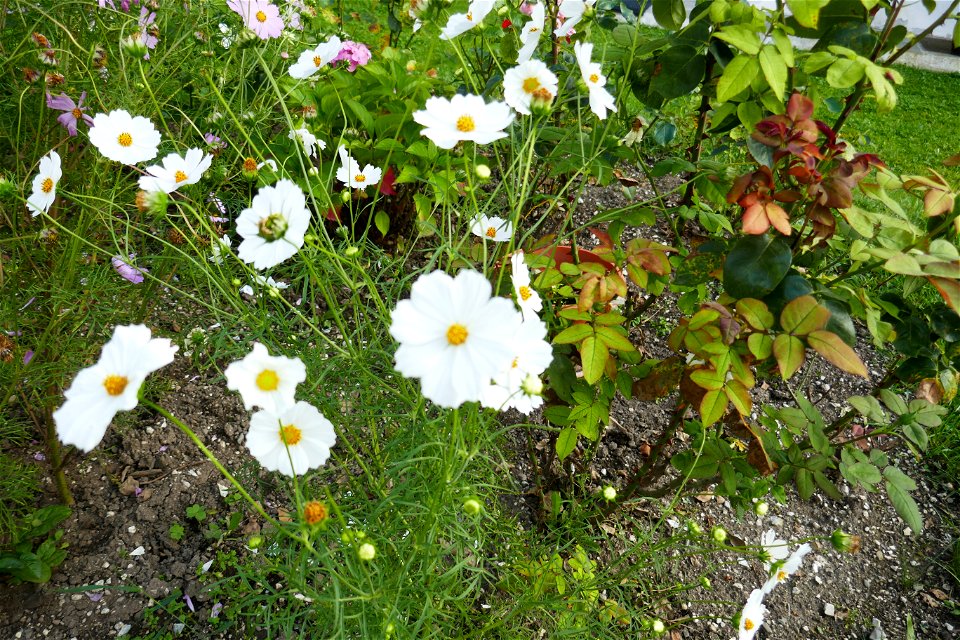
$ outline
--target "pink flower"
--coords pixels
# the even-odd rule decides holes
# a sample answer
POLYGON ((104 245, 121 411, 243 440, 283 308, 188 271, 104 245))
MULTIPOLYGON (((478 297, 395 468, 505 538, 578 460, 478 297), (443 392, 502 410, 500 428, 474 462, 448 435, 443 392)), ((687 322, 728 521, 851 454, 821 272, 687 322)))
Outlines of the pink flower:
POLYGON ((330 62, 332 64, 344 60, 349 61, 349 66, 347 70, 352 73, 356 70, 357 66, 364 66, 371 58, 371 53, 366 45, 347 40, 343 42, 340 51, 330 62))
POLYGON ((120 255, 112 257, 112 265, 118 274, 125 279, 134 284, 141 284, 144 280, 143 272, 147 269, 139 269, 126 262, 120 255))
POLYGON ((47 107, 65 112, 56 119, 67 129, 70 136, 77 136, 77 123, 81 119, 91 127, 93 123, 93 118, 85 113, 82 104, 86 96, 85 90, 81 94, 78 102, 75 102, 64 93, 55 98, 47 92, 47 107))
MULTIPOLYGON (((149 11, 145 6, 141 10, 140 17, 138 21, 139 31, 139 38, 147 48, 151 50, 156 47, 159 39, 156 27, 148 28, 156 21, 156 13, 149 11)), ((144 55, 144 59, 149 59, 149 53, 144 55)))
POLYGON ((271 38, 279 37, 284 27, 284 23, 279 14, 279 10, 276 6, 265 0, 228 0, 227 4, 229 8, 240 15, 244 20, 246 26, 253 30, 258 37, 265 40, 271 38))

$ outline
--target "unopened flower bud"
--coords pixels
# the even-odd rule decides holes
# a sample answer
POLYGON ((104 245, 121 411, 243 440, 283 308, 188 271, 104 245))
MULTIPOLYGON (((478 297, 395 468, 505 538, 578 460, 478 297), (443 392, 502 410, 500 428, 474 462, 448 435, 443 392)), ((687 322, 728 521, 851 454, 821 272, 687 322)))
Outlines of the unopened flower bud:
POLYGON ((412 60, 409 60, 406 64, 406 72, 411 73, 415 71, 417 67, 416 61, 412 60))
POLYGON ((617 496, 617 492, 615 488, 611 486, 605 486, 602 491, 602 496, 606 501, 611 502, 615 500, 617 496))
POLYGON ((259 535, 253 535, 248 538, 247 545, 250 549, 256 549, 263 545, 264 540, 263 536, 259 535))
POLYGON ((521 383, 521 390, 526 394, 530 396, 537 396, 542 395, 544 385, 541 379, 537 376, 532 374, 528 374, 521 383))
POLYGON ((462 506, 464 512, 468 515, 473 516, 481 512, 482 506, 478 500, 474 498, 470 498, 465 501, 462 506))
POLYGON ((350 202, 352 195, 350 189, 344 189, 340 194, 341 201, 345 204, 350 202))
POLYGON ((769 504, 765 501, 762 500, 757 502, 754 506, 754 512, 757 516, 762 517, 766 515, 769 511, 769 504))
POLYGON ((662 620, 657 619, 652 622, 651 627, 652 631, 656 634, 660 634, 664 633, 666 629, 665 625, 662 620))
POLYGON ((140 33, 135 33, 123 39, 120 44, 122 50, 129 55, 136 58, 143 58, 148 52, 147 46, 140 33))
POLYGON ((232 281, 232 285, 235 287, 240 287, 242 283, 240 279, 238 278, 233 278, 232 281))
POLYGON ((531 96, 530 109, 533 114, 539 116, 549 115, 552 107, 554 98, 552 93, 541 87, 533 92, 531 96))
POLYGON ((319 175, 319 169, 316 167, 310 167, 307 172, 309 176, 315 177, 319 175))
POLYGON ((491 175, 491 171, 489 166, 485 164, 480 164, 475 166, 475 173, 478 178, 482 180, 486 180, 490 179, 491 175))
POLYGON ((9 180, 7 176, 0 176, 0 199, 4 200, 8 200, 14 197, 17 193, 17 188, 15 184, 9 180))
POLYGON ((860 549, 861 542, 859 536, 848 534, 837 528, 831 535, 831 543, 834 549, 840 552, 851 553, 857 553, 860 549))
POLYGON ((350 257, 357 255, 360 251, 358 247, 354 246, 348 246, 344 252, 345 256, 350 257))
POLYGON ((722 544, 726 541, 727 537, 727 532, 722 527, 716 526, 711 531, 711 535, 715 542, 722 544))
POLYGON ((708 577, 704 576, 701 576, 700 581, 701 586, 706 589, 710 589, 712 585, 711 582, 708 577))
POLYGON ((169 202, 169 198, 168 194, 162 191, 141 191, 136 192, 136 207, 142 212, 146 212, 156 216, 161 217, 166 215, 169 202))
POLYGON ((698 536, 703 533, 703 529, 699 524, 694 521, 690 520, 686 524, 688 532, 692 535, 698 536))
POLYGON ((375 558, 376 550, 373 544, 368 542, 360 545, 357 550, 357 555, 360 560, 365 561, 371 561, 375 558))

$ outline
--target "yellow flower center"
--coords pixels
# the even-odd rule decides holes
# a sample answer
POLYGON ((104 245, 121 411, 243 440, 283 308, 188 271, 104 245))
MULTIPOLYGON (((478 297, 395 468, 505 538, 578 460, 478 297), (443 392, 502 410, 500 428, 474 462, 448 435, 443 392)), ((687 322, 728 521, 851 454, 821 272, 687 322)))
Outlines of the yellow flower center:
POLYGON ((535 91, 540 88, 541 85, 536 77, 530 77, 525 79, 522 85, 523 90, 527 93, 531 94, 535 91))
POLYGON ((494 238, 496 237, 496 229, 492 226, 491 226, 486 229, 485 234, 487 237, 494 238))
POLYGON ((243 171, 250 173, 257 171, 257 163, 255 159, 251 157, 249 157, 243 160, 243 171))
POLYGON ((314 56, 313 58, 313 62, 318 69, 321 65, 322 65, 323 61, 321 56, 314 56))
POLYGON ((751 621, 749 618, 745 620, 744 625, 744 629, 748 631, 752 630, 753 629, 755 625, 752 620, 751 621))
POLYGON ((781 570, 777 572, 777 579, 780 583, 781 582, 785 581, 788 577, 788 575, 785 571, 781 570))
POLYGON ((527 301, 533 294, 532 290, 526 286, 521 286, 519 289, 519 293, 520 297, 523 301, 527 301))
POLYGON ((447 331, 446 336, 449 344, 456 346, 463 344, 466 340, 468 336, 468 331, 466 327, 460 324, 455 323, 450 326, 447 331))
POLYGON ((123 147, 128 147, 132 145, 133 141, 132 135, 126 132, 122 132, 117 139, 118 143, 123 147))
POLYGON ((589 77, 589 81, 594 84, 598 82, 599 78, 598 74, 593 73, 589 77))
POLYGON ((518 358, 514 358, 513 362, 512 360, 511 368, 517 368, 518 366, 518 358))
POLYGON ((260 22, 262 23, 266 22, 267 18, 266 14, 262 11, 258 11, 255 15, 256 19, 260 22))
POLYGON ((355 183, 356 182, 361 182, 359 183, 365 182, 366 178, 364 174, 357 174, 354 178, 355 183))
POLYGON ((54 182, 51 177, 46 177, 43 181, 41 185, 41 190, 45 193, 50 193, 54 186, 54 182))
POLYGON ((529 29, 529 33, 536 33, 540 31, 541 30, 537 27, 530 27, 529 29))
POLYGON ((474 131, 476 127, 475 122, 472 116, 468 115, 462 115, 457 119, 456 126, 457 129, 462 132, 469 132, 474 131))
POLYGON ((282 426, 279 431, 279 434, 282 441, 288 446, 296 445, 302 439, 302 434, 301 430, 291 424, 291 425, 282 426))
POLYGON ((328 512, 324 504, 318 501, 309 501, 304 506, 304 519, 307 524, 312 526, 326 519, 328 515, 328 512))
POLYGON ((128 383, 128 377, 111 374, 106 377, 103 382, 103 385, 105 389, 110 396, 118 396, 123 393, 128 383))
POLYGON ((174 175, 175 181, 178 184, 187 180, 188 178, 187 174, 181 170, 177 170, 174 175))
POLYGON ((472 12, 468 12, 466 15, 466 19, 471 22, 473 22, 473 19, 472 12))
POLYGON ((82 111, 78 108, 74 108, 71 112, 74 118, 79 119, 83 116, 82 111))
POLYGON ((258 374, 255 381, 257 387, 262 391, 274 391, 278 388, 279 382, 279 378, 276 372, 269 369, 265 369, 258 374))

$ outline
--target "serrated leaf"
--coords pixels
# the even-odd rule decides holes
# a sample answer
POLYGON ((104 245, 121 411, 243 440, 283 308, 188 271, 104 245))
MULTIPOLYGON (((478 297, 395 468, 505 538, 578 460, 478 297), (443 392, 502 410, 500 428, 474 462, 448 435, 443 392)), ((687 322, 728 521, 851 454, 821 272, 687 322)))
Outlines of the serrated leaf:
POLYGON ((808 469, 797 469, 796 477, 795 479, 800 497, 806 501, 813 495, 814 487, 813 475, 808 469))
POLYGON ((700 404, 700 411, 702 423, 705 427, 713 424, 723 417, 727 409, 728 401, 725 393, 721 390, 712 390, 706 392, 700 404))
POLYGON ((915 257, 911 255, 903 253, 898 253, 891 257, 885 262, 884 267, 888 272, 906 275, 921 276, 926 275, 915 257))
POLYGON ((717 85, 717 97, 721 102, 725 102, 747 89, 760 72, 760 68, 756 57, 749 56, 741 54, 728 63, 717 85))
POLYGON ((795 66, 795 62, 794 49, 788 35, 782 30, 778 28, 773 31, 772 38, 786 65, 791 68, 795 66))
POLYGON ((857 84, 864 76, 864 65, 858 61, 845 58, 840 58, 831 64, 827 71, 826 77, 829 84, 835 88, 850 88, 857 84))
POLYGON ((592 335, 583 340, 580 346, 581 361, 584 375, 584 380, 590 384, 594 384, 602 377, 607 360, 609 357, 609 351, 605 343, 601 340, 592 335))
POLYGON ((885 485, 889 499, 900 517, 903 519, 915 534, 922 532, 923 526, 923 521, 918 506, 911 496, 905 491, 892 482, 887 481, 885 485))
POLYGON ((847 466, 845 476, 849 479, 865 485, 873 485, 879 483, 882 479, 881 473, 877 467, 868 462, 856 462, 847 466))
POLYGON ((892 466, 887 466, 882 473, 888 482, 893 484, 905 491, 910 492, 917 489, 917 485, 915 481, 904 473, 899 468, 892 466))
POLYGON ((759 331, 764 331, 772 328, 774 321, 774 317, 765 303, 759 300, 751 298, 744 298, 737 301, 735 306, 736 310, 750 326, 759 331))
POLYGON ((706 390, 718 390, 722 388, 724 384, 724 376, 717 371, 710 369, 697 369, 690 374, 690 380, 700 387, 706 390))
POLYGON ((553 344, 573 344, 578 343, 586 338, 594 335, 594 329, 591 325, 585 324, 578 324, 568 327, 554 337, 553 344))
POLYGON ((569 456, 576 447, 577 442, 579 435, 576 429, 571 427, 566 427, 559 432, 556 443, 556 450, 558 457, 562 460, 569 456))
POLYGON ((903 430, 904 434, 909 440, 915 444, 920 451, 926 451, 929 441, 929 437, 924 428, 919 424, 915 422, 911 422, 903 425, 903 430))
POLYGON ((830 65, 836 60, 836 56, 827 51, 818 51, 810 54, 807 58, 804 65, 804 71, 809 74, 811 74, 830 65))
POLYGON ((752 410, 752 399, 748 389, 743 384, 736 380, 730 380, 725 385, 724 390, 727 397, 739 413, 743 416, 749 416, 752 410))
POLYGON ((772 350, 778 364, 783 379, 788 380, 803 364, 805 357, 805 348, 803 343, 797 338, 788 334, 779 334, 773 341, 772 350))
POLYGON ((831 314, 825 307, 821 306, 813 296, 805 295, 791 300, 784 308, 780 315, 781 326, 784 330, 793 335, 805 335, 823 328, 829 320, 831 314))
POLYGON ((817 330, 806 336, 808 345, 835 366, 846 372, 869 379, 869 371, 857 353, 837 335, 829 331, 817 330))
POLYGON ((788 73, 788 67, 775 46, 765 45, 760 52, 759 57, 759 63, 764 76, 768 84, 778 98, 782 98, 786 90, 786 86, 788 73))
POLYGON ((812 447, 818 452, 826 455, 827 451, 830 447, 830 442, 822 427, 814 422, 810 422, 807 426, 807 431, 812 447))
POLYGON ((818 487, 832 499, 836 501, 842 501, 844 497, 833 483, 826 476, 822 471, 817 471, 812 475, 818 487))
POLYGON ((885 388, 880 390, 880 398, 890 411, 899 416, 907 413, 908 407, 902 398, 888 389, 885 388))

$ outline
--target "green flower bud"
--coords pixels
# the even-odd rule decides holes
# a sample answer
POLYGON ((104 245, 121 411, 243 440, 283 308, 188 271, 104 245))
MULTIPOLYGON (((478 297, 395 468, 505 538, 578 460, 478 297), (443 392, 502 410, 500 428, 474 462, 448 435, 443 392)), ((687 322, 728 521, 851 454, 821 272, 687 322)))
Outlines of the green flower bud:
POLYGON ((256 549, 263 545, 264 541, 263 536, 259 535, 253 535, 248 538, 247 546, 251 549, 256 549))
POLYGON ((831 543, 834 549, 840 552, 849 553, 857 553, 860 549, 861 541, 859 536, 848 534, 837 528, 831 535, 831 543))
POLYGON ((474 516, 480 513, 482 506, 478 500, 474 498, 470 498, 465 501, 462 506, 463 511, 470 516, 474 516))
POLYGON ((666 629, 665 625, 662 620, 657 619, 653 621, 651 627, 652 631, 656 634, 660 634, 664 633, 666 629))
POLYGON ((769 511, 769 504, 765 501, 762 500, 757 502, 754 506, 754 512, 757 516, 762 517, 766 515, 769 511))
POLYGON ((727 538, 727 532, 722 527, 716 526, 711 531, 711 535, 715 542, 721 544, 725 542, 727 538))
POLYGON ((611 486, 605 486, 602 491, 602 496, 606 501, 611 502, 615 500, 617 496, 617 492, 615 488, 611 486))
POLYGON ((486 180, 490 179, 491 175, 491 170, 489 166, 485 164, 480 164, 475 166, 475 173, 478 178, 482 180, 486 180))
POLYGON ((362 561, 371 561, 375 558, 376 550, 373 544, 368 542, 360 545, 357 550, 357 556, 362 561))

